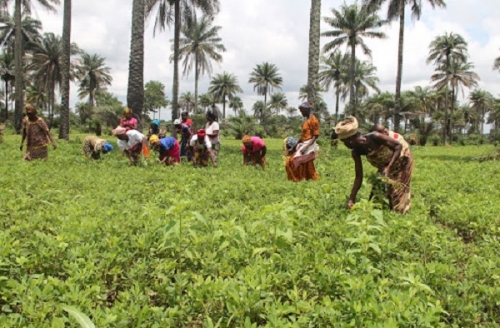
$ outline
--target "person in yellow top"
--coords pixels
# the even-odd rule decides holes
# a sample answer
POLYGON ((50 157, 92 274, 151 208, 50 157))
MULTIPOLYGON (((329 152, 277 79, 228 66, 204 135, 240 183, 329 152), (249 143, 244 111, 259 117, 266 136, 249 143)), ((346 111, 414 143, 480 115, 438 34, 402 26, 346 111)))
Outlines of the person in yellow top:
POLYGON ((318 180, 319 177, 315 169, 314 162, 319 150, 319 147, 316 142, 320 132, 320 127, 319 122, 316 117, 312 114, 312 105, 308 102, 304 102, 298 107, 301 113, 306 119, 302 126, 301 136, 297 143, 287 152, 291 155, 287 160, 285 166, 288 180, 296 182, 303 180, 318 180))
POLYGON ((30 104, 26 104, 25 108, 27 115, 23 118, 22 125, 22 138, 20 148, 22 152, 24 141, 27 140, 27 146, 25 155, 22 157, 26 160, 30 161, 34 159, 44 159, 48 158, 48 144, 52 143, 54 151, 56 148, 56 144, 51 134, 47 125, 43 119, 37 116, 37 108, 30 104))

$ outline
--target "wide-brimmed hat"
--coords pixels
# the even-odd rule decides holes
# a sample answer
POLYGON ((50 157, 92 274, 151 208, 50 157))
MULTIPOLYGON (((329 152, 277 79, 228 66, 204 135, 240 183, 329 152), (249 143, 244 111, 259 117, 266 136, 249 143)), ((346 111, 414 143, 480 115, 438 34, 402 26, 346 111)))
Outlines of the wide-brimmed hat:
POLYGON ((354 135, 358 132, 358 122, 356 118, 352 116, 350 116, 337 124, 335 128, 335 132, 338 136, 339 139, 345 139, 350 137, 354 135))

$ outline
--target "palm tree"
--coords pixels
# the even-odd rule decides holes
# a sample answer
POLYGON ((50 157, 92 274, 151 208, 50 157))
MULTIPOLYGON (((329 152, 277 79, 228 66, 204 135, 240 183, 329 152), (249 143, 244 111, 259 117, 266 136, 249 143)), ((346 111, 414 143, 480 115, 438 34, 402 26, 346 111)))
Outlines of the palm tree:
POLYGON ((279 93, 274 93, 271 95, 271 99, 269 105, 269 109, 274 110, 275 114, 279 115, 280 111, 285 110, 288 106, 288 102, 285 94, 281 92, 277 92, 279 93))
MULTIPOLYGON (((208 110, 211 106, 215 105, 216 102, 214 98, 213 94, 210 93, 200 94, 198 101, 199 105, 203 108, 203 112, 204 111, 208 110)), ((195 113, 198 114, 199 112, 199 108, 198 111, 195 113)))
POLYGON ((244 92, 239 85, 235 75, 224 72, 222 74, 218 74, 211 80, 209 89, 208 91, 214 95, 214 99, 223 104, 223 111, 222 116, 224 120, 226 116, 225 114, 225 110, 226 96, 230 100, 234 97, 237 92, 244 92))
POLYGON ((376 86, 379 81, 378 77, 375 75, 377 68, 369 62, 365 61, 360 61, 356 59, 355 70, 354 75, 355 95, 356 93, 355 103, 356 105, 364 98, 369 95, 369 89, 371 89, 380 94, 380 89, 376 86))
POLYGON ((499 70, 500 72, 500 57, 497 57, 494 61, 493 70, 499 70))
POLYGON ((208 73, 209 77, 212 72, 212 66, 211 61, 222 62, 222 55, 219 53, 226 51, 224 45, 220 43, 222 39, 218 35, 218 31, 222 28, 219 26, 212 26, 213 21, 213 17, 209 16, 203 16, 199 22, 195 15, 191 26, 185 25, 182 28, 182 33, 185 37, 180 39, 179 59, 184 58, 183 64, 184 66, 184 75, 188 75, 193 67, 195 71, 195 102, 194 107, 196 112, 197 107, 198 89, 198 83, 200 74, 208 73))
POLYGON ((79 82, 79 86, 78 95, 80 100, 88 96, 88 103, 90 107, 94 107, 95 103, 96 95, 103 91, 107 90, 107 86, 110 86, 112 82, 112 77, 110 74, 110 68, 105 65, 105 58, 97 54, 91 55, 85 52, 81 54, 80 64, 76 67, 76 77, 79 82))
POLYGON ((4 119, 6 120, 8 119, 9 101, 9 93, 10 85, 14 80, 15 76, 14 63, 14 59, 13 55, 5 52, 5 53, 0 54, 0 78, 4 81, 5 93, 5 106, 4 119))
MULTIPOLYGON (((15 32, 15 49, 14 53, 15 59, 15 70, 16 74, 15 83, 16 96, 15 105, 15 127, 16 133, 20 133, 22 117, 22 112, 24 109, 24 95, 23 88, 24 90, 23 69, 23 36, 22 29, 16 27, 15 32)), ((31 5, 33 0, 14 0, 15 3, 14 8, 15 26, 22 26, 22 7, 28 15, 31 11, 31 5)), ((52 4, 58 4, 60 0, 38 0, 36 1, 48 10, 56 11, 52 4)))
POLYGON ((133 0, 132 9, 132 17, 131 32, 130 49, 127 91, 127 107, 131 108, 138 117, 139 119, 139 128, 141 128, 141 123, 144 100, 144 40, 145 18, 145 0, 133 0))
MULTIPOLYGON (((379 8, 383 3, 387 2, 389 3, 387 11, 387 20, 390 21, 399 20, 399 30, 398 53, 395 99, 395 131, 398 132, 399 124, 399 114, 401 110, 401 87, 402 81, 403 59, 404 36, 405 22, 405 12, 406 6, 410 6, 412 15, 415 20, 419 20, 422 12, 422 1, 386 0, 363 0, 363 3, 368 5, 373 8, 379 8)), ((446 7, 444 0, 426 0, 431 5, 433 9, 437 7, 446 7)))
POLYGON ((341 90, 347 80, 348 81, 350 56, 347 54, 343 54, 339 51, 335 51, 330 57, 321 57, 320 62, 323 64, 320 66, 319 79, 322 88, 326 91, 333 85, 335 98, 335 122, 338 122, 339 108, 339 103, 341 90))
POLYGON ((257 101, 253 104, 252 108, 254 116, 255 117, 261 121, 262 121, 265 116, 266 110, 266 106, 263 101, 257 101))
POLYGON ((281 86, 283 82, 281 75, 279 74, 277 66, 273 64, 266 62, 261 63, 263 64, 258 64, 250 74, 250 78, 248 82, 254 84, 254 91, 256 88, 259 95, 264 95, 264 105, 267 106, 267 94, 271 92, 275 88, 281 90, 281 86))
MULTIPOLYGON (((463 63, 467 61, 467 43, 462 36, 452 32, 437 37, 429 44, 429 55, 427 59, 427 63, 434 62, 434 64, 440 66, 445 65, 446 72, 450 66, 452 61, 459 61, 463 63)), ((448 123, 448 86, 447 82, 444 86, 445 94, 444 117, 445 125, 448 123)), ((446 140, 446 128, 443 128, 443 144, 446 140)))
POLYGON ((483 90, 477 89, 469 94, 469 98, 470 104, 472 108, 477 114, 477 127, 476 129, 482 136, 484 131, 484 119, 487 112, 492 109, 493 105, 493 96, 489 93, 483 90))
POLYGON ((355 94, 355 85, 354 77, 355 71, 356 47, 360 46, 366 56, 371 57, 371 51, 363 41, 363 37, 382 39, 387 37, 383 32, 372 31, 386 23, 382 20, 366 6, 359 7, 357 3, 350 5, 343 4, 340 11, 332 9, 333 17, 325 17, 324 21, 335 29, 324 32, 320 35, 327 37, 332 37, 335 39, 324 45, 323 50, 324 53, 337 50, 345 43, 350 49, 351 60, 350 67, 350 98, 349 105, 353 115, 356 115, 355 94))
POLYGON ((195 108, 196 100, 194 96, 191 92, 187 92, 182 94, 179 100, 179 107, 184 111, 190 112, 195 108))
POLYGON ((233 109, 236 117, 243 108, 243 103, 240 97, 236 96, 235 96, 230 100, 229 104, 229 108, 233 109))
MULTIPOLYGON (((453 117, 454 111, 455 96, 457 92, 462 91, 464 86, 468 88, 474 87, 478 85, 479 76, 474 72, 470 70, 474 68, 473 63, 465 62, 465 63, 460 60, 453 60, 449 63, 444 63, 439 67, 437 68, 437 72, 431 76, 431 81, 435 82, 434 87, 438 89, 446 88, 450 84, 452 89, 451 106, 451 117, 453 117)), ((448 125, 450 145, 452 141, 452 134, 453 120, 450 118, 447 122, 448 125)))
POLYGON ((146 0, 146 15, 150 16, 156 7, 158 8, 154 26, 154 31, 159 30, 165 30, 166 26, 170 26, 174 22, 174 47, 173 60, 174 64, 173 81, 172 114, 172 119, 178 117, 179 78, 178 69, 180 43, 181 19, 183 18, 189 22, 194 15, 194 9, 196 8, 200 9, 203 14, 213 16, 219 12, 219 0, 146 0), (183 14, 181 17, 181 11, 183 14))
MULTIPOLYGON (((41 44, 36 44, 34 47, 34 52, 30 62, 27 67, 27 70, 32 72, 31 74, 31 78, 35 84, 41 90, 47 93, 48 97, 49 127, 52 126, 54 112, 55 96, 55 91, 60 87, 62 79, 62 68, 61 59, 63 50, 62 49, 62 41, 61 37, 57 36, 53 33, 45 33, 41 44)), ((73 43, 70 48, 70 55, 76 55, 79 51, 78 47, 73 43)), ((72 73, 68 78, 73 79, 72 73)))
POLYGON ((64 0, 63 19, 62 48, 61 68, 62 70, 61 93, 61 103, 60 114, 61 116, 59 134, 59 139, 69 139, 69 109, 70 77, 71 37, 71 16, 72 0, 64 0))
POLYGON ((308 79, 307 84, 308 92, 308 96, 307 100, 312 104, 316 104, 316 100, 314 97, 316 94, 315 89, 317 88, 318 80, 319 63, 320 45, 320 33, 321 11, 321 0, 311 0, 310 19, 309 36, 308 59, 308 79))
POLYGON ((294 116, 297 112, 297 108, 293 107, 294 106, 290 106, 286 108, 286 111, 289 117, 290 117, 294 116))
MULTIPOLYGON (((32 44, 40 42, 41 36, 42 25, 41 21, 32 18, 27 12, 23 12, 22 16, 21 29, 21 33, 24 44, 28 47, 32 44)), ((15 18, 5 13, 4 15, 0 15, 0 48, 6 48, 10 53, 14 54, 15 40, 15 31, 16 29, 15 18)))

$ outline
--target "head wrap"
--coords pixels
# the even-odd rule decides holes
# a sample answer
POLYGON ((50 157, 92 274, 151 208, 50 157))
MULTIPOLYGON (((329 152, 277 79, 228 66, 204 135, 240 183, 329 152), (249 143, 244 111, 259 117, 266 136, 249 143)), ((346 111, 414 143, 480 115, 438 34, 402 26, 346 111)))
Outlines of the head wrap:
POLYGON ((116 127, 113 131, 112 129, 112 134, 115 135, 121 135, 125 134, 127 130, 126 129, 126 128, 120 126, 116 127))
POLYGON ((175 119, 173 123, 175 125, 181 125, 181 123, 182 123, 180 119, 175 119))
POLYGON ((358 132, 358 122, 356 118, 352 116, 351 116, 338 123, 335 128, 335 132, 341 140, 344 139, 348 138, 354 135, 358 132))
POLYGON ((206 134, 206 133, 205 129, 199 129, 197 132, 198 140, 205 138, 206 134))
POLYGON ((37 114, 37 110, 35 106, 31 104, 26 104, 25 107, 26 113, 35 114, 37 114))
POLYGON ((159 143, 159 139, 158 135, 153 134, 153 135, 150 136, 149 141, 150 144, 155 144, 159 143))
POLYGON ((188 115, 188 112, 186 111, 182 111, 181 115, 188 115))
POLYGON ((126 109, 125 107, 124 113, 127 114, 132 114, 132 109, 127 107, 126 109))
POLYGON ((102 150, 105 153, 109 152, 113 150, 113 146, 108 142, 107 142, 103 145, 102 150))
POLYGON ((153 124, 159 127, 160 125, 160 121, 157 119, 156 119, 152 121, 152 125, 153 124))
POLYGON ((300 109, 310 109, 312 108, 311 104, 307 101, 304 102, 297 107, 300 109))
POLYGON ((296 138, 292 137, 287 137, 285 140, 285 144, 287 149, 291 149, 292 148, 297 144, 298 140, 296 138))
POLYGON ((242 142, 242 143, 247 144, 247 143, 251 143, 252 141, 251 142, 251 137, 249 135, 245 135, 244 137, 243 135, 242 142))
POLYGON ((208 111, 206 114, 208 117, 215 121, 216 121, 216 116, 212 111, 208 111))

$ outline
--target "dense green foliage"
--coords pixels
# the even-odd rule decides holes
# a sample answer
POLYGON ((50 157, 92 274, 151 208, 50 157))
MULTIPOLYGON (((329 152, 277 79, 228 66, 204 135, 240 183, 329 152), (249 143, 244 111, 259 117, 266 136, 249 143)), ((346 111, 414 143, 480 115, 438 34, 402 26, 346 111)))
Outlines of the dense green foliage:
MULTIPOLYGON (((80 136, 72 135, 72 141, 60 141, 58 149, 50 152, 48 161, 22 162, 18 136, 7 135, 1 145, 0 183, 3 187, 0 196, 0 327, 63 327, 76 325, 74 308, 86 314, 97 327, 436 327, 493 327, 500 324, 500 260, 497 255, 500 235, 498 162, 471 162, 468 158, 493 152, 493 146, 419 147, 413 149, 416 166, 412 183, 413 207, 408 215, 401 217, 362 199, 351 212, 344 208, 354 176, 352 160, 345 146, 333 151, 324 141, 317 165, 321 181, 293 183, 286 180, 279 139, 268 139, 268 169, 242 167, 238 141, 223 139, 219 168, 194 169, 190 166, 165 167, 151 163, 132 168, 116 151, 93 163, 81 155, 80 136)), ((361 199, 368 198, 370 187, 366 182, 358 194, 361 199)), ((365 176, 371 176, 374 170, 365 163, 365 176)))

